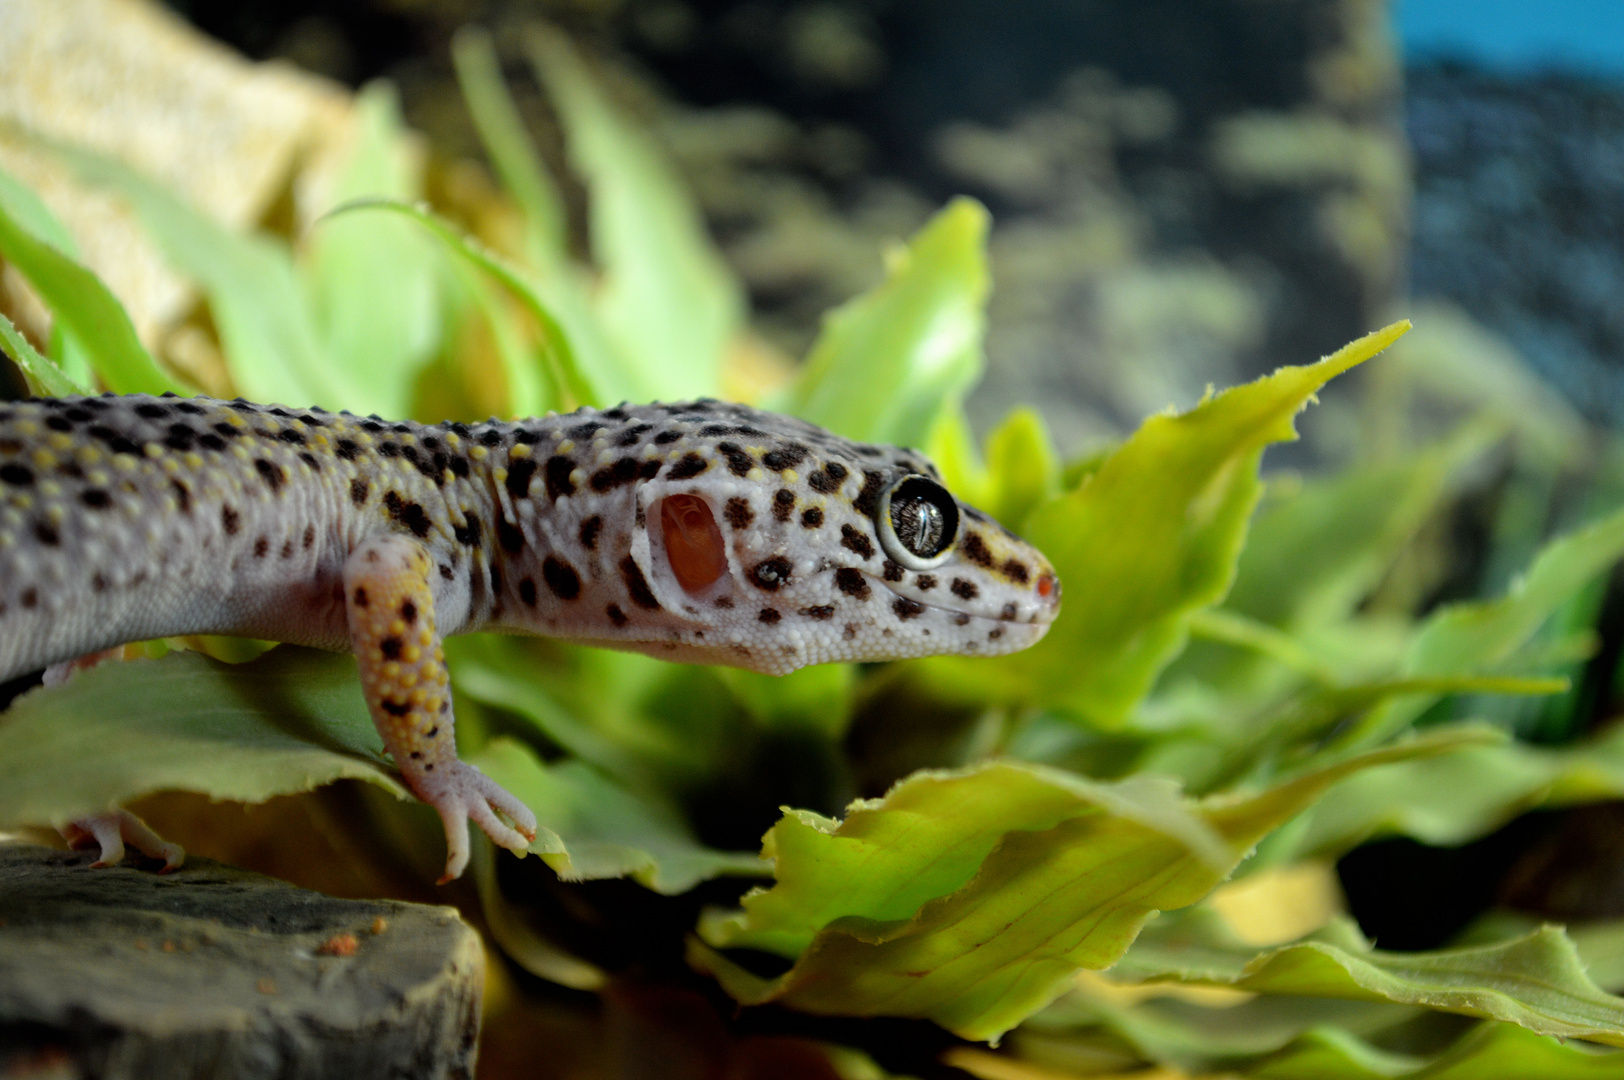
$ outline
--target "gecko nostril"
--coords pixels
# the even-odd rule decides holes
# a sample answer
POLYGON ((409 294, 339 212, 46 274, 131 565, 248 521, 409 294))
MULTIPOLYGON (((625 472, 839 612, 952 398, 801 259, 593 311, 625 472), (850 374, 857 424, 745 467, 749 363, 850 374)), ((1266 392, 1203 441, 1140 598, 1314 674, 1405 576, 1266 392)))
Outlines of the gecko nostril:
POLYGON ((1052 602, 1058 601, 1060 593, 1060 584, 1058 578, 1053 573, 1047 573, 1040 576, 1036 583, 1035 590, 1041 598, 1052 602))

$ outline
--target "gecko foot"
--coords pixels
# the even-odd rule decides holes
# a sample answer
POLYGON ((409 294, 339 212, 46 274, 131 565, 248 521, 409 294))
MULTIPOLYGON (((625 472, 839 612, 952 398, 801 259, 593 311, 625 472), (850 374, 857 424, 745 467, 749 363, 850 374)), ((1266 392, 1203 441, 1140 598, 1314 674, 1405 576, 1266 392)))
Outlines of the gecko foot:
POLYGON ((440 771, 416 775, 413 785, 416 795, 439 812, 445 828, 448 849, 445 872, 438 882, 443 884, 460 876, 465 868, 470 854, 467 823, 472 819, 497 845, 522 854, 534 838, 537 824, 535 816, 527 806, 470 764, 455 760, 441 763, 440 771))
POLYGON ((82 850, 94 847, 99 848, 99 857, 92 867, 101 868, 119 864, 124 859, 126 842, 150 858, 163 860, 165 864, 160 873, 168 873, 180 867, 184 860, 184 849, 179 845, 165 841, 143 821, 126 810, 117 810, 80 819, 63 826, 59 831, 72 849, 82 850))

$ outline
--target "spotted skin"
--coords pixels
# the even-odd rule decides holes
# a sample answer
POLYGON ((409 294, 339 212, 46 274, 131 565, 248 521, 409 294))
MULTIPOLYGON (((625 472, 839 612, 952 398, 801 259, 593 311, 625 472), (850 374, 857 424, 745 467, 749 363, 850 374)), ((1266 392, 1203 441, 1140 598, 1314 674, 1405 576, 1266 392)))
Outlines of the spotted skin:
POLYGON ((450 844, 448 876, 461 871, 469 817, 502 845, 520 850, 535 827, 530 811, 456 758, 451 700, 439 643, 448 634, 492 630, 553 636, 689 662, 729 664, 778 675, 817 662, 886 660, 935 654, 997 655, 1037 642, 1058 612, 1060 585, 1044 556, 973 508, 959 504, 959 533, 939 564, 912 570, 891 557, 877 519, 884 495, 906 475, 938 478, 934 466, 913 451, 854 443, 797 420, 711 400, 590 410, 514 422, 419 424, 213 399, 103 395, 0 405, 0 680, 147 638, 186 634, 240 635, 356 652, 369 709, 411 789, 441 812, 450 844), (725 564, 704 586, 686 590, 671 565, 661 525, 661 501, 678 494, 704 500, 724 546, 725 564))

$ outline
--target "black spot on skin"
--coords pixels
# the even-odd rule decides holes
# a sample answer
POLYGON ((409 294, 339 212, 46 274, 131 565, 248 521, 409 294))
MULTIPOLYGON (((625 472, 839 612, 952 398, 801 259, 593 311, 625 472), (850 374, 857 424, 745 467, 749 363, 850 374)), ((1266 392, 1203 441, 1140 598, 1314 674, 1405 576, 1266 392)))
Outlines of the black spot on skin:
POLYGON ((58 546, 60 542, 60 535, 56 527, 47 522, 39 521, 33 527, 34 535, 40 544, 48 546, 58 546))
POLYGON ((35 477, 33 472, 25 466, 13 463, 9 463, 0 467, 0 480, 15 486, 32 486, 35 482, 35 477))
MULTIPOLYGON (((528 498, 530 485, 537 470, 536 462, 527 458, 521 458, 510 462, 505 483, 506 490, 512 499, 517 500, 528 498)), ((550 498, 553 485, 550 460, 548 464, 549 474, 546 480, 550 498)), ((567 493, 573 493, 573 485, 567 493)), ((568 474, 565 474, 566 483, 568 474)))
POLYGON ((1005 604, 1000 613, 1000 618, 1005 621, 1015 621, 1018 615, 1018 607, 1013 601, 1005 604))
POLYGON ((792 568, 788 559, 782 556, 775 556, 757 564, 749 573, 750 580, 759 588, 772 593, 789 582, 792 568))
MULTIPOLYGON (((489 588, 494 597, 502 592, 503 578, 499 567, 491 565, 488 571, 489 588)), ((499 599, 494 606, 494 610, 500 611, 501 607, 499 599)))
POLYGON ((606 606, 606 614, 614 626, 619 627, 623 627, 628 622, 628 618, 619 607, 618 605, 612 603, 606 606))
POLYGON ((644 434, 652 428, 651 424, 643 423, 635 426, 623 432, 615 441, 616 447, 628 447, 638 442, 644 434))
POLYGON ((604 418, 618 421, 626 419, 627 415, 624 407, 626 403, 623 401, 621 404, 605 410, 600 413, 604 418))
POLYGON ((521 429, 515 435, 514 441, 519 444, 530 445, 534 445, 540 441, 542 437, 539 433, 525 429, 521 429))
POLYGON ((575 492, 575 486, 570 477, 575 467, 574 461, 566 456, 554 455, 547 460, 544 469, 544 476, 548 501, 552 502, 562 497, 572 496, 575 492))
POLYGON ((619 567, 630 598, 641 607, 657 611, 661 606, 652 593, 642 571, 631 555, 627 555, 621 560, 619 567))
MULTIPOLYGON (((65 413, 66 418, 75 423, 84 423, 92 420, 92 413, 82 408, 68 408, 65 413)), ((181 411, 194 414, 200 414, 204 410, 194 405, 182 405, 178 407, 181 411)), ((8 413, 6 419, 10 418, 8 413)))
POLYGON ((581 523, 578 533, 579 542, 587 551, 596 550, 597 541, 602 527, 602 518, 594 514, 581 523))
POLYGON ((198 438, 198 444, 205 449, 216 452, 224 451, 226 445, 223 439, 219 435, 205 433, 198 438))
POLYGON ((584 440, 589 438, 606 425, 594 421, 577 425, 567 430, 569 437, 576 440, 584 440))
POLYGON ((810 449, 796 444, 791 444, 786 446, 778 447, 764 454, 761 462, 769 469, 780 471, 796 467, 810 455, 810 449))
POLYGON ((781 613, 776 609, 768 607, 761 609, 758 615, 758 621, 770 625, 778 623, 782 617, 781 613))
POLYGON ((276 436, 282 441, 290 444, 303 446, 306 442, 306 437, 300 432, 291 428, 285 428, 276 436))
MULTIPOLYGON (((391 699, 382 699, 379 706, 388 714, 397 717, 404 717, 412 710, 409 702, 398 701, 391 699)), ((429 765, 425 768, 432 769, 433 765, 429 765)))
POLYGON ((798 614, 816 621, 829 621, 833 616, 836 608, 832 605, 820 605, 803 608, 798 614))
POLYGON ((842 524, 841 529, 842 538, 841 545, 866 560, 872 558, 875 553, 873 545, 868 536, 849 524, 842 524))
POLYGON ((281 467, 274 463, 265 459, 256 459, 254 463, 255 469, 259 473, 273 493, 279 493, 285 480, 285 475, 281 467))
POLYGON ((663 463, 656 460, 647 460, 639 467, 638 474, 641 479, 648 480, 655 478, 659 473, 663 467, 663 463))
POLYGON ((84 470, 75 461, 69 461, 63 463, 58 466, 58 471, 64 475, 77 479, 83 480, 85 476, 84 470))
POLYGON ((916 579, 916 584, 920 591, 928 591, 933 588, 939 583, 935 576, 926 574, 919 574, 916 579))
POLYGON ((965 558, 976 565, 986 568, 991 568, 995 561, 980 534, 974 531, 967 531, 959 545, 965 558))
POLYGON ((312 548, 315 540, 315 529, 313 525, 307 525, 302 536, 302 545, 303 549, 308 550, 312 548))
POLYGON ((385 494, 384 503, 391 519, 397 523, 403 525, 416 536, 420 538, 426 537, 433 525, 421 504, 404 500, 398 493, 392 491, 385 494))
POLYGON ((470 474, 470 467, 467 460, 458 456, 453 456, 449 458, 448 466, 454 477, 461 479, 467 478, 470 474))
POLYGON ((704 473, 708 468, 709 462, 697 453, 689 452, 673 465, 667 474, 667 480, 684 480, 704 473))
POLYGON ((108 587, 107 579, 99 572, 93 575, 91 584, 94 592, 102 592, 106 591, 108 587))
POLYGON ((71 431, 73 426, 72 423, 63 417, 53 415, 46 417, 45 425, 52 430, 62 432, 71 431))
POLYGON ((845 623, 843 629, 843 638, 846 640, 852 640, 857 636, 858 630, 858 626, 853 623, 845 623))
POLYGON ((263 558, 268 554, 270 543, 268 537, 261 536, 256 539, 252 551, 253 555, 256 559, 263 558))
POLYGON ((150 419, 158 419, 168 415, 169 411, 168 407, 152 403, 144 403, 136 406, 134 411, 142 417, 150 419))
POLYGON ((441 577, 447 581, 451 581, 455 579, 455 574, 451 566, 444 564, 440 564, 438 568, 441 577))
POLYGON ((320 464, 314 455, 306 451, 299 454, 300 459, 313 471, 320 472, 320 464))
POLYGON ((280 407, 273 407, 268 410, 270 414, 284 418, 290 418, 292 414, 280 407))
POLYGON ((904 568, 887 557, 883 562, 882 570, 884 579, 889 582, 900 582, 904 579, 905 573, 904 568))
POLYGON ((256 412, 256 407, 252 403, 246 402, 243 398, 238 398, 229 403, 228 407, 239 412, 256 412))
POLYGON ((962 578, 954 578, 950 586, 950 591, 955 595, 966 600, 975 600, 979 594, 979 589, 974 583, 962 578))
POLYGON ((526 540, 521 530, 503 516, 498 515, 495 524, 498 541, 503 550, 511 555, 516 554, 523 549, 526 540))
POLYGON ((231 424, 223 422, 217 422, 211 426, 215 432, 223 438, 231 438, 240 437, 242 434, 241 430, 231 424))
POLYGON ((997 640, 1003 636, 1003 628, 999 627, 995 627, 989 631, 987 636, 989 640, 997 640))
POLYGON ((1013 581, 1020 584, 1027 584, 1030 579, 1030 571, 1028 567, 1017 559, 1011 558, 1004 563, 1001 569, 1003 573, 1013 581))
POLYGON ((408 599, 402 602, 399 609, 399 613, 404 621, 409 625, 415 624, 418 616, 418 610, 414 602, 408 599))
POLYGON ((478 547, 480 543, 482 534, 482 527, 481 522, 477 515, 467 514, 465 526, 453 526, 453 533, 456 540, 461 544, 468 547, 478 547))
POLYGON ((179 511, 184 515, 190 515, 192 507, 192 493, 190 487, 183 481, 179 479, 171 479, 171 487, 176 497, 179 511))
POLYGON ((754 520, 754 514, 747 500, 741 497, 732 497, 726 503, 724 509, 724 517, 732 528, 739 530, 747 528, 754 520))
POLYGON ((364 505, 368 497, 369 491, 369 482, 360 478, 356 478, 351 481, 349 489, 350 497, 353 504, 358 507, 364 505))
POLYGON ((32 609, 38 606, 38 594, 36 588, 30 587, 23 592, 20 598, 22 605, 25 609, 32 609))
POLYGON ((748 474, 755 465, 755 461, 743 448, 732 442, 718 443, 717 448, 727 459, 729 469, 734 475, 742 477, 748 474))
POLYGON ((483 431, 480 436, 478 441, 483 445, 487 447, 493 447, 499 445, 502 441, 503 437, 500 431, 494 428, 483 431))
POLYGON ((803 511, 801 518, 801 524, 804 528, 813 529, 821 527, 824 521, 824 516, 821 509, 813 507, 803 511))
POLYGON ((926 606, 920 602, 903 597, 897 597, 893 603, 893 610, 898 618, 903 621, 907 621, 917 617, 925 612, 926 606))
POLYGON ((593 490, 601 493, 636 480, 640 463, 634 458, 622 458, 611 465, 603 467, 592 474, 590 484, 593 490))
POLYGON ((226 505, 221 508, 221 520, 225 533, 229 536, 235 536, 240 531, 240 515, 233 507, 226 505))
POLYGON ((807 479, 808 484, 816 491, 823 494, 832 494, 839 489, 841 481, 837 479, 828 471, 826 466, 824 470, 815 471, 810 474, 807 479))
POLYGON ((391 425, 391 430, 397 433, 403 434, 410 433, 412 429, 410 424, 401 422, 391 425))
MULTIPOLYGON (((563 600, 572 601, 579 597, 581 589, 579 574, 568 564, 553 556, 548 556, 542 563, 542 576, 550 591, 563 600)), ((647 591, 645 583, 643 590, 647 591)))
POLYGON ((534 580, 528 576, 519 581, 518 594, 521 600, 526 606, 533 607, 537 604, 537 590, 534 580))
POLYGON ((683 438, 683 434, 675 430, 665 430, 656 435, 654 441, 658 445, 668 445, 683 438))
POLYGON ((387 458, 393 458, 399 456, 400 452, 400 447, 395 442, 386 440, 380 443, 378 447, 378 453, 387 458))
POLYGON ((397 637, 385 637, 380 644, 381 652, 386 659, 397 660, 401 656, 403 649, 403 642, 397 637))
POLYGON ((734 602, 731 597, 724 595, 718 597, 714 602, 716 607, 722 609, 730 609, 734 607, 734 602))
POLYGON ((773 516, 777 521, 787 523, 791 518, 796 501, 796 496, 790 489, 784 488, 775 493, 772 509, 773 516))
POLYGON ((871 594, 871 589, 864 574, 857 569, 848 567, 837 570, 834 576, 835 585, 842 593, 860 600, 867 600, 871 594))
POLYGON ((859 494, 853 502, 854 507, 865 516, 872 516, 877 508, 885 478, 883 473, 871 470, 864 470, 864 484, 859 494))
POLYGON ((970 622, 971 616, 966 613, 959 613, 954 615, 953 620, 954 624, 961 627, 966 625, 970 622))

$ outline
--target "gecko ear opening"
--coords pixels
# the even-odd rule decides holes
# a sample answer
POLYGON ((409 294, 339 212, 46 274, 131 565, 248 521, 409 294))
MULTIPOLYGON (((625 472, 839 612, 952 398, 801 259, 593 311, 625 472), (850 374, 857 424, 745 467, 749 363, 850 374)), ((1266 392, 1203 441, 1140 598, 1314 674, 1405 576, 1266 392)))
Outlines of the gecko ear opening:
POLYGON ((725 541, 707 501, 689 493, 667 496, 661 503, 660 518, 666 555, 671 571, 684 591, 693 594, 701 592, 721 577, 727 570, 725 541))

